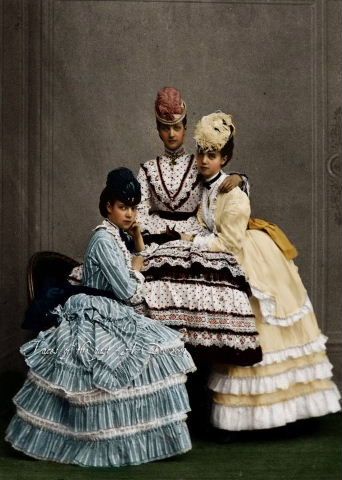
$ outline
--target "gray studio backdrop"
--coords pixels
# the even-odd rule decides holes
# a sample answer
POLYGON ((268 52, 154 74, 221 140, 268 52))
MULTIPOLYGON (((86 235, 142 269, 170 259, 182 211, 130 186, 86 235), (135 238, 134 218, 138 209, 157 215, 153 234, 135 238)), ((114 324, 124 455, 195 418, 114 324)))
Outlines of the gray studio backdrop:
POLYGON ((282 226, 299 249, 298 265, 317 312, 322 329, 329 337, 329 354, 335 365, 337 380, 341 382, 342 368, 340 362, 342 296, 337 294, 342 285, 341 213, 342 0, 264 1, 24 1, 4 0, 0 6, 2 43, 1 87, 2 91, 2 147, 1 274, 2 308, 1 363, 3 371, 18 362, 17 347, 24 339, 19 326, 26 299, 25 268, 30 255, 37 250, 55 250, 81 260, 92 228, 99 223, 98 198, 108 170, 124 164, 137 172, 140 163, 157 155, 163 149, 155 128, 153 105, 156 91, 163 86, 174 85, 180 89, 188 105, 187 149, 193 151, 192 135, 195 123, 203 115, 219 109, 232 114, 237 128, 236 151, 229 169, 247 173, 250 179, 253 215, 270 220, 282 226))

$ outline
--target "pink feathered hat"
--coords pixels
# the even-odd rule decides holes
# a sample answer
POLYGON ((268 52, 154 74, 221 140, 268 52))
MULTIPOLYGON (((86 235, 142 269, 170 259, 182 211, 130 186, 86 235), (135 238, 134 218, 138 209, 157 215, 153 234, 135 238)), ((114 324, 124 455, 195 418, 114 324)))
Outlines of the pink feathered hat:
POLYGON ((176 88, 172 87, 163 87, 157 94, 155 105, 155 113, 157 120, 161 123, 168 125, 173 125, 183 120, 187 112, 185 103, 181 96, 181 94, 176 88))

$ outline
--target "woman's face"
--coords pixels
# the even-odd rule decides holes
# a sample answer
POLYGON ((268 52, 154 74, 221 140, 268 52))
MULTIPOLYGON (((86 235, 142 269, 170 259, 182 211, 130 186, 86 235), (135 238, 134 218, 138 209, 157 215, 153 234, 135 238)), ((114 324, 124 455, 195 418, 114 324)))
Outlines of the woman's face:
POLYGON ((160 124, 158 128, 159 135, 164 144, 165 147, 170 150, 176 150, 183 145, 186 129, 182 122, 180 122, 174 125, 168 125, 160 124))
POLYGON ((137 206, 129 206, 117 200, 111 205, 109 202, 107 205, 108 219, 120 228, 124 230, 128 230, 131 226, 134 221, 135 221, 137 213, 137 206))
POLYGON ((220 152, 215 151, 205 152, 198 151, 196 155, 197 164, 199 172, 201 173, 204 178, 210 178, 214 176, 220 171, 225 162, 225 159, 220 152))

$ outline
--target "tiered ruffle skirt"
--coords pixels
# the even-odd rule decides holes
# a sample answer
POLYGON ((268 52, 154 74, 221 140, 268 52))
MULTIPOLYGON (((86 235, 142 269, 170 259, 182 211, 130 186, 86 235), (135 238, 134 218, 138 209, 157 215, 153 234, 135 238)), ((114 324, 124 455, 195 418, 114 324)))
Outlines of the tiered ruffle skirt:
POLYGON ((247 231, 247 237, 239 259, 246 272, 251 285, 253 296, 251 302, 263 352, 263 361, 255 365, 245 368, 222 363, 216 366, 209 381, 209 387, 213 392, 212 424, 216 427, 228 430, 241 430, 264 429, 281 426, 300 419, 319 416, 339 411, 340 407, 339 401, 340 395, 336 386, 332 381, 332 367, 325 352, 326 337, 321 333, 309 299, 294 263, 286 259, 267 234, 255 231, 247 231))
POLYGON ((177 332, 139 315, 132 309, 105 298, 88 296, 81 294, 70 298, 63 308, 59 307, 60 323, 58 327, 40 333, 38 337, 23 346, 21 350, 30 369, 26 382, 14 399, 17 411, 8 428, 6 439, 17 449, 35 458, 82 465, 107 467, 138 464, 168 457, 186 452, 192 447, 185 421, 189 410, 188 398, 185 386, 186 374, 196 369, 177 332))
POLYGON ((144 291, 144 304, 138 307, 138 311, 169 326, 176 328, 182 332, 184 341, 209 353, 214 358, 218 356, 238 365, 251 365, 261 360, 262 356, 254 315, 249 302, 250 288, 243 272, 234 256, 226 253, 203 252, 188 242, 174 241, 161 246, 152 254, 147 257, 142 272, 145 278, 144 291))

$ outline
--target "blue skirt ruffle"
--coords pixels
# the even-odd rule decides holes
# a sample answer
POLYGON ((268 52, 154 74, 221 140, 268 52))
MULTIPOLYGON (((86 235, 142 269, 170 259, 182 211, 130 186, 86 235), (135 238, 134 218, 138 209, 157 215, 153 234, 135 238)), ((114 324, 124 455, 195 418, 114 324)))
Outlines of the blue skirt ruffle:
POLYGON ((58 327, 40 333, 38 337, 24 345, 21 350, 30 369, 29 377, 14 399, 18 411, 8 427, 6 439, 17 449, 37 458, 90 466, 117 466, 142 463, 182 453, 192 448, 185 421, 189 406, 185 386, 186 374, 195 369, 192 359, 185 349, 178 333, 169 328, 138 314, 131 308, 104 297, 94 297, 81 294, 70 298, 64 307, 58 307, 60 323, 58 327))

